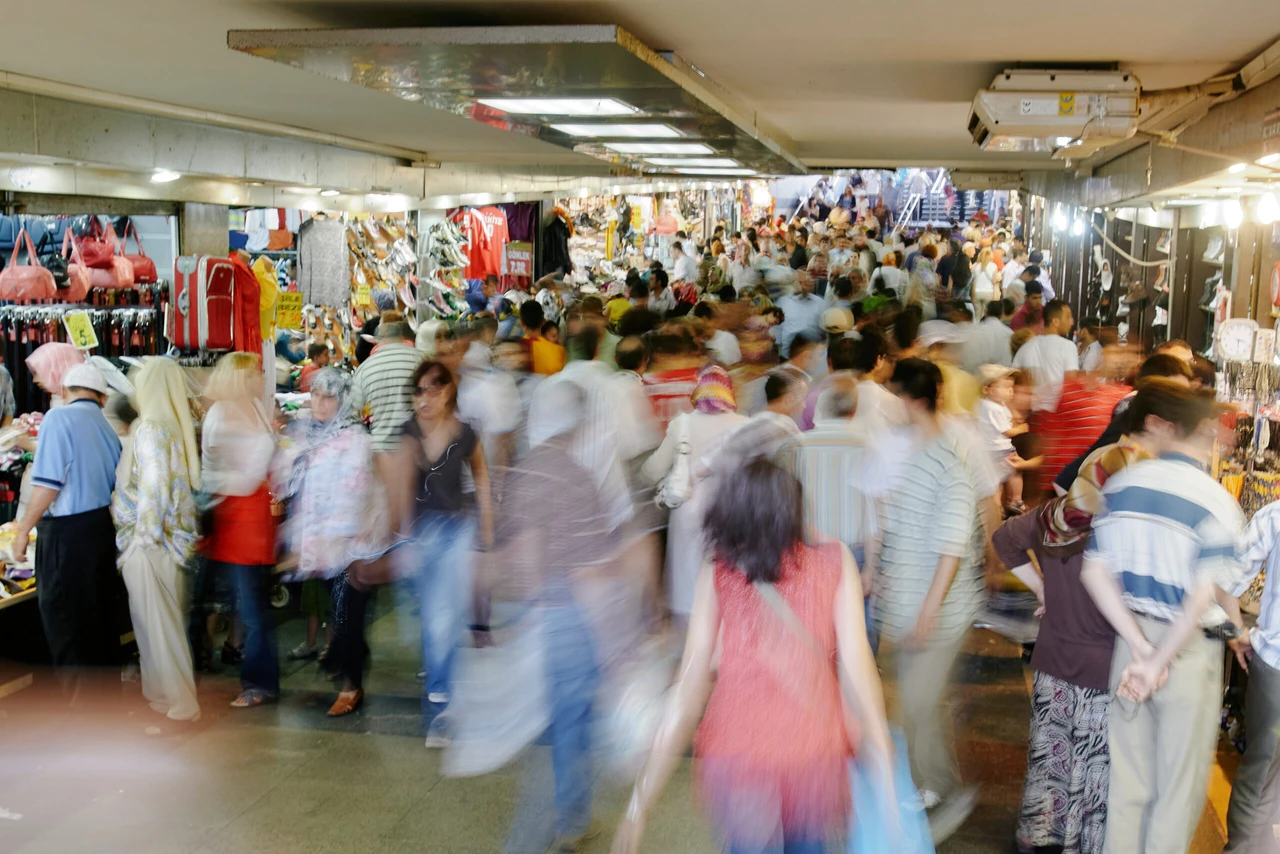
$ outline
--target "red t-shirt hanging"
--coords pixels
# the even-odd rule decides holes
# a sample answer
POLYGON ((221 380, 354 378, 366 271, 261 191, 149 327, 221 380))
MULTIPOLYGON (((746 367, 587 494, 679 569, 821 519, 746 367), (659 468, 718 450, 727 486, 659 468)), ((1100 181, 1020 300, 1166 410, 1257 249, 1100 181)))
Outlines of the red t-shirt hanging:
POLYGON ((463 273, 466 279, 483 279, 488 275, 501 276, 503 251, 509 239, 507 218, 501 209, 491 206, 480 208, 467 208, 454 217, 469 241, 468 249, 469 265, 463 273))
POLYGON ((261 355, 263 343, 260 320, 260 286, 256 276, 235 251, 229 257, 233 265, 235 274, 234 293, 235 318, 233 332, 233 342, 236 350, 261 355))

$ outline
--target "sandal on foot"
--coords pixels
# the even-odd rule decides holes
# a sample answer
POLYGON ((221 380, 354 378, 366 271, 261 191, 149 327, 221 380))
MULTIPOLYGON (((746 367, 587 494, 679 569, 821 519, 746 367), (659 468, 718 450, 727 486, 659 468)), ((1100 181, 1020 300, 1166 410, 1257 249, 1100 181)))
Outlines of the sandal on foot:
POLYGON ((316 659, 319 654, 317 646, 309 646, 305 643, 301 643, 288 652, 286 658, 291 661, 316 659))
POLYGON ((353 691, 339 693, 338 697, 327 713, 329 717, 338 717, 347 715, 355 711, 361 706, 363 698, 363 691, 359 689, 353 691))
POLYGON ((275 702, 276 696, 257 689, 249 689, 241 693, 230 705, 234 708, 250 708, 255 707, 269 703, 275 702))

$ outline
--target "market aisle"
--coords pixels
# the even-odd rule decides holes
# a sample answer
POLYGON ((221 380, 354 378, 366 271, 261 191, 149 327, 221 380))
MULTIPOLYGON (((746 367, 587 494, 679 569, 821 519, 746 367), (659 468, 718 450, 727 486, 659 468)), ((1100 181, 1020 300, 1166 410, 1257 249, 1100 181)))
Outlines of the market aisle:
MULTIPOLYGON (((154 716, 139 699, 137 684, 127 685, 105 714, 50 713, 32 689, 1 702, 0 851, 29 853, 70 851, 173 854, 177 852, 389 852, 432 851, 477 854, 499 851, 515 803, 517 769, 471 780, 441 778, 439 753, 424 749, 418 736, 417 655, 401 634, 405 619, 415 622, 407 603, 385 613, 373 624, 369 638, 376 656, 365 710, 337 721, 323 715, 333 695, 312 664, 286 664, 281 704, 236 714, 227 706, 239 687, 227 674, 205 679, 199 687, 205 719, 185 730, 154 716), (155 723, 163 734, 149 737, 142 730, 155 723)), ((967 778, 984 784, 980 806, 963 830, 941 848, 940 854, 1007 853, 1021 790, 1027 732, 1025 678, 1017 647, 988 632, 973 632, 956 679, 961 763, 967 778)), ((716 849, 694 802, 688 762, 664 795, 651 821, 645 850, 678 854, 712 854, 716 849)), ((626 791, 604 792, 595 811, 602 827, 610 829, 624 802, 626 791)), ((294 618, 281 627, 282 650, 300 639, 302 622, 294 618)), ((608 830, 584 849, 592 854, 608 852, 608 830)))

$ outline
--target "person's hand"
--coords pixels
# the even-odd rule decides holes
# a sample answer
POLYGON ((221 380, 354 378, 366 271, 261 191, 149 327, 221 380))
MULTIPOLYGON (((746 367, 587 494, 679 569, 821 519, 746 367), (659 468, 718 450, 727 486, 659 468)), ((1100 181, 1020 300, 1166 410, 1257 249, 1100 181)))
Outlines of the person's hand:
POLYGON ((15 438, 15 445, 24 451, 35 453, 37 449, 38 443, 36 438, 26 433, 15 438))
POLYGON ((1120 685, 1117 691, 1117 695, 1136 702, 1144 702, 1168 681, 1168 667, 1158 667, 1152 658, 1132 661, 1123 671, 1120 685))
POLYGON ((14 563, 23 563, 26 559, 26 555, 29 543, 29 529, 23 527, 15 523, 7 523, 5 529, 15 531, 15 536, 12 546, 11 553, 14 563))
POLYGON ((1253 652, 1250 640, 1250 633, 1248 628, 1245 628, 1239 637, 1228 641, 1228 645, 1234 654, 1242 669, 1248 672, 1249 668, 1249 661, 1252 656, 1253 652))
POLYGON ((1046 612, 1045 604, 1041 603, 1037 609, 1033 612, 1033 616, 1038 617, 1043 617, 1046 612))
POLYGON ((611 854, 638 854, 639 846, 644 830, 645 819, 643 814, 633 816, 627 815, 621 820, 615 833, 611 849, 611 854))
POLYGON ((865 571, 860 574, 862 591, 864 600, 868 599, 872 595, 874 583, 873 572, 865 571))
POLYGON ((936 627, 938 617, 937 609, 926 603, 921 612, 914 628, 908 637, 908 645, 915 647, 923 646, 931 637, 936 627))

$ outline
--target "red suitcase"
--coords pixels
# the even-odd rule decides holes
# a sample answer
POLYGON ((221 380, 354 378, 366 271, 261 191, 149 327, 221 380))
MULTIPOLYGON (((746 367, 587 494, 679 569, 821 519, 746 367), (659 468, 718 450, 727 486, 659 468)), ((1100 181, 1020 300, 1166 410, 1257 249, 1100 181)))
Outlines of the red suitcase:
POLYGON ((183 256, 176 258, 170 303, 167 308, 166 336, 178 350, 228 351, 233 349, 234 309, 234 268, 230 259, 205 256, 183 256))

